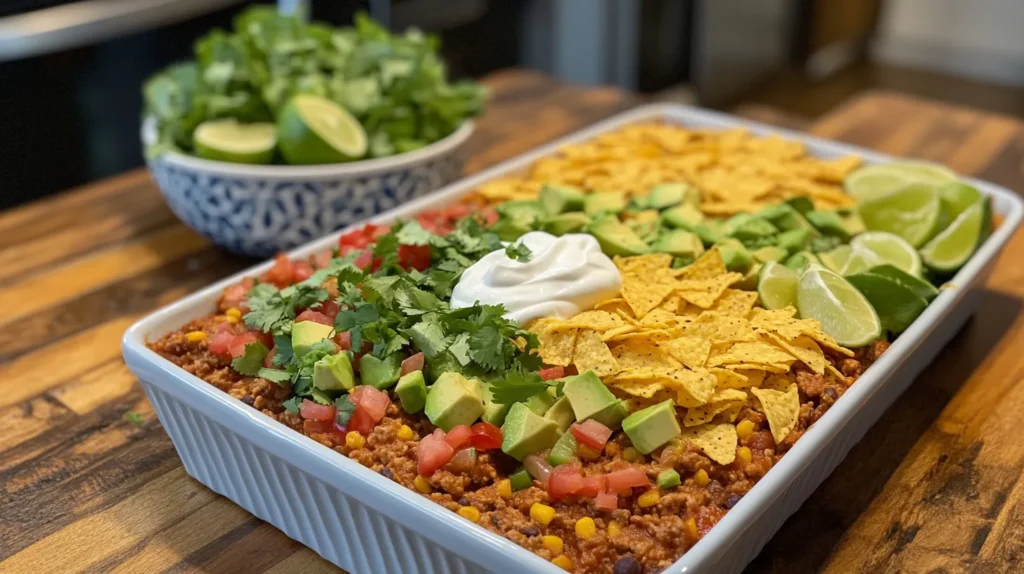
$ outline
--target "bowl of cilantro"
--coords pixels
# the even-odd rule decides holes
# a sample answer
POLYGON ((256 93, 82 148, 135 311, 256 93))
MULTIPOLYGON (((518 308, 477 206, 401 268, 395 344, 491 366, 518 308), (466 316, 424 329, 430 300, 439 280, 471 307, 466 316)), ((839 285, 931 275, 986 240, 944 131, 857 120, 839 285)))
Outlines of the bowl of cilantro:
POLYGON ((142 138, 151 175, 173 211, 183 222, 229 251, 260 257, 284 251, 443 187, 461 176, 475 116, 482 111, 485 89, 472 81, 449 81, 436 39, 414 29, 395 35, 360 13, 351 27, 334 27, 280 15, 270 7, 256 6, 240 14, 230 31, 213 30, 195 44, 195 59, 170 66, 148 79, 143 88, 145 104, 142 138))

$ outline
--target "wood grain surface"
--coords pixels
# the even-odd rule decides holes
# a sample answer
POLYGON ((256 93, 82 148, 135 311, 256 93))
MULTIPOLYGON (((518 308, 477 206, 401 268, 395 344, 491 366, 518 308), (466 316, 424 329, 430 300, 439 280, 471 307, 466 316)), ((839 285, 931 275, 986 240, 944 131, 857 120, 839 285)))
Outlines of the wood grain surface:
MULTIPOLYGON (((254 262, 223 253, 176 221, 144 171, 136 171, 0 214, 0 572, 325 572, 338 571, 309 550, 188 477, 136 381, 120 359, 120 335, 137 317, 254 262), (141 414, 141 422, 129 421, 128 412, 141 414)), ((750 572, 1004 572, 1024 569, 1024 442, 1024 326, 1020 314, 1024 289, 1024 233, 1017 233, 999 261, 977 314, 771 542, 749 568, 750 572)), ((1024 126, 1017 120, 886 93, 869 93, 856 98, 809 127, 816 134, 903 155, 943 162, 954 168, 1019 190, 1024 183, 1024 126)), ((564 86, 536 73, 509 70, 487 78, 494 99, 472 142, 472 172, 636 104, 638 99, 615 90, 564 86)), ((772 120, 771 111, 752 109, 748 114, 772 120)))

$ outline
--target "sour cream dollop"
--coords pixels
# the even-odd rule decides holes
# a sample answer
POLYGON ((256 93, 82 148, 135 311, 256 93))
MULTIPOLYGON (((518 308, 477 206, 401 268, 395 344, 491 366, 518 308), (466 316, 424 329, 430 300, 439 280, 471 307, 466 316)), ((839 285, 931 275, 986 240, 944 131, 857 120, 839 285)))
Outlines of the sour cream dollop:
POLYGON ((596 238, 586 234, 568 234, 558 237, 545 232, 529 232, 518 240, 532 252, 530 262, 520 262, 509 258, 503 249, 490 253, 465 270, 452 295, 451 308, 462 308, 472 306, 478 301, 482 304, 503 304, 507 310, 506 317, 522 325, 534 319, 545 317, 566 319, 591 308, 600 301, 614 297, 619 293, 622 283, 621 276, 611 259, 602 252, 596 238))

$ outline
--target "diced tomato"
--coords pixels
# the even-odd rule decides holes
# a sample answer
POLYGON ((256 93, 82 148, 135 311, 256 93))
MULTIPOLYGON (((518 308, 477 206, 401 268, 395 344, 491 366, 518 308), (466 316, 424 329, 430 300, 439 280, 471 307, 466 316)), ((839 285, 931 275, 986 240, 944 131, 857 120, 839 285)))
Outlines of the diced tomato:
POLYGON ((331 322, 329 323, 333 326, 334 320, 340 311, 339 305, 334 300, 328 300, 320 303, 315 309, 327 317, 331 322))
POLYGON ((242 357, 245 353, 245 346, 253 343, 258 340, 258 334, 255 332, 248 332, 234 336, 229 344, 228 351, 232 358, 242 357))
POLYGON ((637 467, 614 471, 607 474, 607 486, 609 491, 617 493, 629 493, 633 487, 645 487, 650 485, 650 481, 646 474, 637 467))
POLYGON ((306 321, 310 321, 326 325, 333 326, 334 322, 328 316, 321 312, 307 309, 298 315, 295 320, 296 323, 306 321))
POLYGON ((564 367, 560 366, 555 366, 549 368, 540 370, 537 373, 542 380, 552 380, 562 378, 564 375, 564 367))
POLYGON ((373 241, 373 237, 369 231, 375 226, 368 225, 361 228, 350 231, 344 234, 339 237, 339 247, 343 248, 347 247, 359 249, 364 249, 370 245, 373 241))
POLYGON ((345 331, 336 334, 334 338, 335 343, 337 343, 340 349, 346 351, 351 349, 351 334, 349 331, 345 331))
POLYGON ((301 261, 293 263, 293 274, 292 281, 297 283, 309 278, 313 273, 313 266, 309 263, 304 261, 301 261))
POLYGON ((436 429, 433 434, 423 437, 418 445, 417 454, 417 470, 420 475, 425 476, 431 476, 435 471, 448 463, 452 458, 454 454, 454 450, 451 446, 445 439, 445 433, 440 429, 436 429))
POLYGON ((219 330, 210 341, 209 346, 209 350, 213 353, 225 357, 231 357, 230 345, 235 336, 230 330, 219 330))
POLYGON ((440 213, 434 210, 427 210, 429 211, 424 211, 415 216, 415 218, 420 225, 426 230, 436 234, 442 234, 443 223, 440 219, 440 213))
POLYGON ((592 419, 588 419, 582 423, 575 423, 569 428, 580 445, 584 444, 594 449, 601 451, 612 434, 612 430, 600 423, 592 419))
POLYGON ((293 282, 294 272, 294 263, 284 254, 278 254, 275 258, 275 263, 263 276, 266 281, 271 283, 280 288, 286 287, 293 282))
POLYGON ((329 265, 333 255, 330 250, 325 250, 319 252, 312 256, 312 265, 317 269, 321 269, 325 268, 329 265))
POLYGON ((350 399, 358 408, 365 409, 372 418, 375 424, 383 419, 387 407, 390 403, 390 399, 387 393, 368 385, 359 385, 350 391, 350 399))
POLYGON ((725 511, 715 508, 702 506, 698 511, 696 519, 698 533, 701 538, 707 534, 725 515, 725 511))
POLYGON ((457 473, 467 473, 473 470, 477 461, 477 452, 475 448, 469 447, 465 448, 457 449, 454 455, 447 466, 450 471, 457 473))
POLYGON ((231 308, 236 308, 245 313, 249 310, 245 303, 247 293, 252 289, 255 281, 251 278, 245 278, 240 283, 227 287, 222 294, 219 304, 219 310, 225 311, 231 308))
POLYGON ((473 207, 467 203, 454 203, 447 206, 444 211, 444 214, 449 220, 456 221, 465 217, 471 214, 473 210, 473 207))
POLYGON ((595 507, 601 510, 613 510, 617 509, 618 498, 616 494, 607 492, 603 492, 598 494, 595 498, 595 507))
POLYGON ((468 444, 472 435, 472 429, 467 425, 457 425, 447 432, 444 439, 456 450, 463 446, 468 444))
POLYGON ((580 472, 580 467, 575 464, 564 464, 555 468, 551 474, 547 489, 549 496, 556 500, 570 495, 576 494, 583 486, 584 482, 584 478, 580 472))
POLYGON ((401 375, 405 375, 405 374, 423 369, 425 360, 423 352, 419 352, 405 359, 401 364, 401 375))
POLYGON ((490 207, 487 207, 480 211, 479 215, 482 220, 482 223, 487 226, 490 226, 496 223, 499 217, 499 215, 495 209, 490 207))
POLYGON ((333 422, 336 410, 334 406, 330 405, 322 405, 308 399, 303 399, 300 410, 300 416, 305 419, 320 421, 331 421, 333 422))
POLYGON ((357 407, 350 418, 347 426, 350 431, 354 431, 366 436, 370 434, 377 421, 374 421, 366 409, 362 409, 357 407))
POLYGON ((483 451, 500 448, 503 441, 502 433, 500 428, 488 422, 482 421, 471 426, 472 434, 470 444, 478 450, 483 451))
POLYGON ((276 346, 271 348, 267 355, 264 359, 263 366, 267 368, 273 368, 273 358, 276 354, 278 350, 276 346))
POLYGON ((353 262, 353 265, 365 271, 369 269, 370 272, 376 272, 382 263, 382 258, 374 258, 371 250, 367 249, 362 252, 353 262))
POLYGON ((576 493, 577 495, 587 497, 595 497, 607 490, 607 477, 603 474, 597 474, 595 475, 587 476, 583 478, 582 485, 576 493))
POLYGON ((431 262, 430 245, 403 245, 398 246, 398 252, 399 264, 406 270, 413 268, 417 270, 422 271, 429 267, 431 262))

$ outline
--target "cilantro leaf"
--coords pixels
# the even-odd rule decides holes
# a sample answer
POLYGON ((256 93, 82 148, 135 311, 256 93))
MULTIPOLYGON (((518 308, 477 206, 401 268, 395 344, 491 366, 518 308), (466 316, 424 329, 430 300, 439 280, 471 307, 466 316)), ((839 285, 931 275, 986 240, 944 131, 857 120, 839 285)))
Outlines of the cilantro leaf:
POLYGON ((133 411, 127 411, 123 414, 124 419, 135 425, 142 425, 144 422, 143 416, 138 413, 133 411))
POLYGON ((263 361, 269 352, 266 346, 260 340, 246 345, 244 355, 233 359, 231 363, 232 367, 238 372, 244 375, 251 376, 257 376, 262 366, 263 361))
POLYGON ((505 255, 509 258, 516 261, 525 263, 530 261, 532 258, 532 252, 526 245, 520 242, 513 243, 510 243, 505 249, 505 255))
POLYGON ((283 402, 282 405, 287 411, 293 414, 299 414, 300 410, 300 406, 303 398, 297 395, 296 395, 288 399, 283 402))
POLYGON ((420 321, 408 328, 404 332, 417 348, 424 353, 425 357, 430 358, 434 357, 447 349, 451 342, 445 332, 438 315, 434 313, 429 313, 422 316, 420 321))
POLYGON ((314 401, 319 404, 324 405, 330 405, 332 401, 331 397, 325 392, 315 387, 311 389, 311 395, 314 401))
POLYGON ((411 220, 403 225, 403 227, 398 231, 397 236, 399 243, 405 245, 416 245, 418 246, 430 244, 432 239, 435 235, 423 228, 421 224, 415 220, 411 220))
POLYGON ((470 358, 488 370, 502 370, 507 365, 509 352, 508 345, 496 327, 488 325, 469 333, 470 358))
POLYGON ((277 384, 281 384, 286 382, 290 382, 293 377, 293 375, 287 371, 268 368, 260 368, 258 371, 256 376, 266 379, 277 384))
POLYGON ((282 336, 276 336, 274 339, 276 351, 272 359, 272 365, 279 367, 286 366, 292 364, 296 361, 290 337, 282 336))
POLYGON ((491 388, 492 400, 496 403, 509 405, 515 403, 525 401, 531 397, 544 391, 551 385, 535 373, 524 373, 512 370, 506 377, 491 381, 491 388))
POLYGON ((343 426, 347 425, 351 417, 355 410, 356 406, 351 400, 350 396, 345 394, 335 399, 334 404, 336 411, 335 423, 343 426))
POLYGON ((463 367, 467 366, 471 363, 469 341, 470 333, 460 333, 456 338, 454 342, 449 346, 448 350, 463 367))

